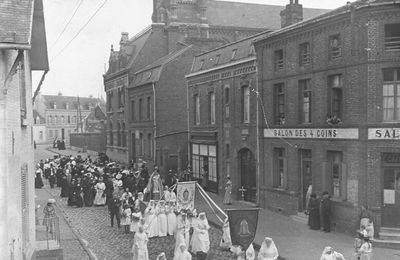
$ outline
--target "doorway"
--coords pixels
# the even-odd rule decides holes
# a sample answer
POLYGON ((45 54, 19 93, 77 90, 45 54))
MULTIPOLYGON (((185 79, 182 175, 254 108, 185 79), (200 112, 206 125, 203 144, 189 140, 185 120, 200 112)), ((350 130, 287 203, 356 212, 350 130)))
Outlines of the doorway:
POLYGON ((61 130, 61 140, 65 140, 65 131, 63 127, 61 130))
MULTIPOLYGON (((250 150, 246 148, 240 150, 238 154, 239 162, 239 167, 241 179, 241 184, 240 186, 244 188, 244 200, 255 203, 257 198, 257 189, 256 182, 257 184, 256 173, 256 168, 254 156, 250 150)), ((239 197, 241 197, 241 193, 239 191, 239 197)))
POLYGON ((382 222, 382 226, 387 227, 393 227, 400 228, 400 168, 384 168, 383 171, 384 176, 383 177, 383 209, 382 222))
POLYGON ((303 149, 299 151, 300 155, 300 169, 299 178, 300 182, 299 184, 300 192, 298 210, 300 212, 307 210, 307 192, 310 185, 312 185, 312 151, 308 149, 303 149))

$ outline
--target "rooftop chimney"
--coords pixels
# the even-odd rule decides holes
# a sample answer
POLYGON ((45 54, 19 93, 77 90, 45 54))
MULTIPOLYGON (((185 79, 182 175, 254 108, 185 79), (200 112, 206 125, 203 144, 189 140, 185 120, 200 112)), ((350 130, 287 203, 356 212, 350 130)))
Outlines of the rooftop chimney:
POLYGON ((280 14, 281 18, 281 27, 283 28, 288 26, 302 21, 303 19, 303 10, 302 5, 298 3, 300 2, 297 0, 290 0, 290 2, 286 7, 284 10, 282 10, 280 14))

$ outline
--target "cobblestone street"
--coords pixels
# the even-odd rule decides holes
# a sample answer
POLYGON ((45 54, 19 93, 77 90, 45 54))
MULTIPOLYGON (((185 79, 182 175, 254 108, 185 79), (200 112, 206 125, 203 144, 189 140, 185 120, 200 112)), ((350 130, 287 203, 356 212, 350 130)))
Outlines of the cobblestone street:
MULTIPOLYGON (((125 234, 122 228, 110 227, 110 220, 108 214, 107 207, 87 207, 79 208, 67 206, 66 199, 59 199, 60 189, 56 188, 47 190, 57 199, 57 205, 70 223, 78 232, 84 240, 88 241, 88 246, 95 254, 98 258, 106 260, 129 259, 133 240, 133 233, 125 234)), ((164 238, 152 238, 149 242, 148 247, 150 259, 155 259, 158 254, 162 252, 166 253, 168 259, 172 259, 175 242, 174 237, 166 237, 164 238)), ((222 234, 220 230, 212 226, 210 230, 211 250, 207 259, 234 259, 233 255, 229 252, 223 251, 219 248, 219 244, 222 234)))
MULTIPOLYGON (((133 241, 133 233, 125 234, 122 228, 111 227, 107 207, 87 207, 79 208, 67 206, 67 198, 60 198, 60 188, 50 189, 47 181, 45 181, 45 188, 56 200, 56 204, 60 210, 59 213, 64 215, 69 223, 78 233, 81 238, 87 242, 87 247, 96 255, 98 259, 105 260, 119 260, 130 259, 130 253, 133 241)), ((175 242, 174 237, 166 237, 164 238, 151 238, 148 244, 149 256, 151 260, 155 259, 158 254, 162 252, 166 253, 168 259, 172 259, 175 242)), ((220 240, 223 232, 212 225, 209 232, 211 243, 211 249, 208 255, 207 259, 234 259, 234 256, 230 252, 221 250, 219 247, 220 240)), ((43 149, 39 149, 35 151, 35 160, 45 159, 53 156, 55 154, 43 149)), ((73 254, 74 247, 70 247, 66 244, 64 248, 64 254, 67 259, 81 259, 67 256, 73 254)), ((201 200, 198 195, 197 199, 201 200)))

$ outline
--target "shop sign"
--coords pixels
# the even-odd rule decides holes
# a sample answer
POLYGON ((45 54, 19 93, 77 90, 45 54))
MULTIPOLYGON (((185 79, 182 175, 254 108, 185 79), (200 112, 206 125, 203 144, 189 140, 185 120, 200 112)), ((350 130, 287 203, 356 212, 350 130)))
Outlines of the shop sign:
POLYGON ((276 129, 264 129, 264 138, 284 138, 307 139, 359 139, 359 132, 358 128, 307 128, 303 129, 299 128, 293 129, 283 129, 280 128, 276 129))
POLYGON ((400 140, 400 128, 372 128, 368 129, 368 139, 371 140, 400 140))
POLYGON ((400 153, 383 153, 382 158, 383 162, 387 164, 399 164, 400 162, 400 153))

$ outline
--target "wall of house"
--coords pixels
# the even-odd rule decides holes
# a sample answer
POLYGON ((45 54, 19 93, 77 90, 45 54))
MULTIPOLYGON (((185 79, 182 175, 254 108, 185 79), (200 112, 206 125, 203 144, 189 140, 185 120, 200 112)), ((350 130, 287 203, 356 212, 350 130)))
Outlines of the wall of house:
MULTIPOLYGON (((3 210, 0 214, 0 229, 2 230, 0 238, 0 250, 7 258, 22 259, 24 254, 29 260, 32 255, 35 247, 34 196, 34 166, 33 162, 32 115, 32 107, 31 98, 32 94, 31 85, 31 76, 29 58, 29 54, 25 51, 25 58, 24 62, 25 72, 19 71, 12 79, 8 87, 7 92, 1 91, 0 96, 1 125, 0 130, 1 150, 1 165, 2 169, 0 175, 2 180, 0 189, 1 193, 0 205, 3 210), (27 126, 21 127, 21 102, 20 81, 25 82, 25 99, 27 110, 27 126)), ((17 55, 17 51, 13 50, 2 50, 0 53, 0 64, 2 69, 0 73, 0 78, 4 81, 17 55)))

